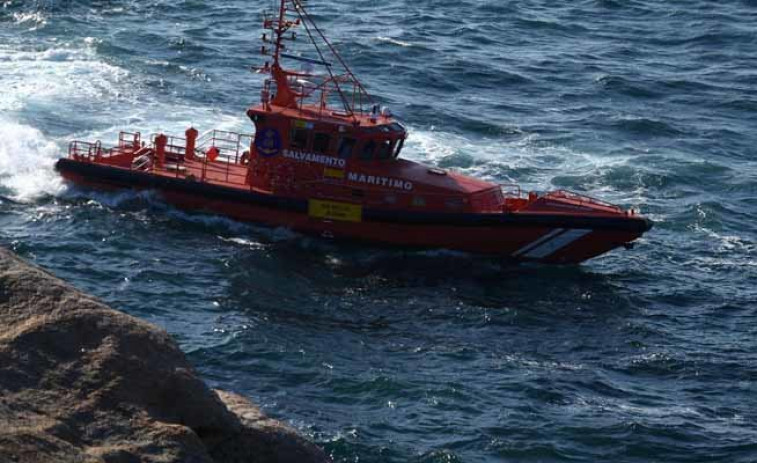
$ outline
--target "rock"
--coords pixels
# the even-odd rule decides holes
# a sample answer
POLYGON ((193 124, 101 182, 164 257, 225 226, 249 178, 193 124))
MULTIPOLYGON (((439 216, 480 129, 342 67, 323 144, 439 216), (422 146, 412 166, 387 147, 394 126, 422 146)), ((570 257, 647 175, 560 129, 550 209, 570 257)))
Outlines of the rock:
POLYGON ((210 390, 194 373, 183 354, 165 331, 145 322, 111 309, 96 299, 80 292, 44 271, 29 265, 8 251, 0 249, 0 462, 102 462, 113 463, 182 462, 191 463, 230 462, 328 462, 328 456, 289 427, 266 417, 246 399, 235 394, 210 390))

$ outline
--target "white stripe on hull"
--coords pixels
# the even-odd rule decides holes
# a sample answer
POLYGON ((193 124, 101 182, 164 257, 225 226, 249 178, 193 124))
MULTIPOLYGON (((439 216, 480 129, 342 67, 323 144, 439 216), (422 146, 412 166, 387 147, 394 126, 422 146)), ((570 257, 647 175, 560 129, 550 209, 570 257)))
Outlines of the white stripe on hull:
POLYGON ((522 256, 531 259, 543 259, 551 255, 593 231, 590 229, 571 229, 564 233, 560 234, 549 240, 535 247, 533 247, 522 256))
POLYGON ((562 228, 557 228, 539 238, 514 252, 512 256, 516 257, 536 247, 562 233, 566 230, 562 228))

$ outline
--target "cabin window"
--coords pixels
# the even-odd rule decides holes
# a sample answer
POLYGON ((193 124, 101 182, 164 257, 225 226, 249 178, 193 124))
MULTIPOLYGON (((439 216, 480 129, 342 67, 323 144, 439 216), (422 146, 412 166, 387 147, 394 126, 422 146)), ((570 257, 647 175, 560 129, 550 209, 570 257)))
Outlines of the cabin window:
POLYGON ((354 138, 346 137, 342 137, 339 142, 338 155, 340 158, 347 159, 351 157, 356 141, 354 138))
POLYGON ((391 140, 384 140, 379 143, 377 155, 377 159, 383 160, 391 158, 392 154, 392 144, 391 140))
POLYGON ((403 147, 405 139, 403 138, 404 139, 400 139, 398 144, 394 153, 394 158, 397 158, 399 155, 403 147))
POLYGON ((361 159, 366 160, 372 160, 373 156, 376 146, 376 142, 373 140, 368 140, 363 146, 361 154, 361 159))
POLYGON ((291 134, 290 149, 304 149, 307 147, 308 131, 305 129, 296 128, 292 130, 291 134))
POLYGON ((313 151, 317 153, 321 153, 322 154, 327 152, 329 148, 330 142, 331 137, 327 134, 323 133, 315 133, 313 141, 313 151))

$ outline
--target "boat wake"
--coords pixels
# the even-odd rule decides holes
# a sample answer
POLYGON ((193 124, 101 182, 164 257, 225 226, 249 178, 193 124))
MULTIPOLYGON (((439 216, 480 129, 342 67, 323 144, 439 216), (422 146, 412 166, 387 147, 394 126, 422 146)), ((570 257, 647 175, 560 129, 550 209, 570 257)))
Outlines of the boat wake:
POLYGON ((38 130, 32 127, 0 119, 0 187, 5 190, 4 194, 16 201, 23 202, 31 202, 40 197, 59 194, 64 188, 63 182, 53 168, 55 160, 60 156, 61 152, 57 145, 48 139, 38 130))

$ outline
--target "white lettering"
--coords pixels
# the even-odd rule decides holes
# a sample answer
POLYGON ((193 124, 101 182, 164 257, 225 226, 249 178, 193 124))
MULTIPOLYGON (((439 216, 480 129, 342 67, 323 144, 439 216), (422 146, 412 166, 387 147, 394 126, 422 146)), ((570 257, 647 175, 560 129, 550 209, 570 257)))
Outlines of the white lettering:
MULTIPOLYGON (((394 178, 369 175, 353 172, 346 172, 346 179, 351 182, 368 184, 393 188, 408 191, 413 190, 414 186, 412 182, 394 178)), ((293 150, 283 150, 283 156, 290 159, 301 162, 308 162, 320 164, 332 167, 344 168, 346 165, 346 160, 329 156, 293 150)))
POLYGON ((287 158, 302 162, 308 162, 322 164, 331 167, 337 167, 344 168, 346 165, 346 160, 318 154, 298 151, 290 150, 284 150, 283 156, 287 158))
POLYGON ((399 179, 361 174, 363 173, 347 172, 346 175, 346 179, 351 182, 360 183, 394 188, 402 190, 411 191, 414 187, 412 182, 406 181, 399 179))

